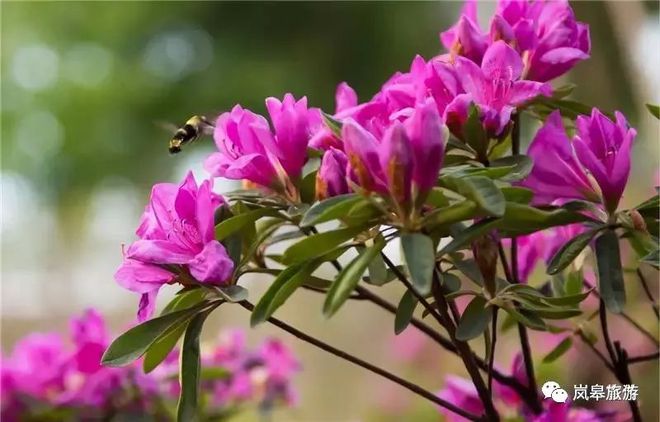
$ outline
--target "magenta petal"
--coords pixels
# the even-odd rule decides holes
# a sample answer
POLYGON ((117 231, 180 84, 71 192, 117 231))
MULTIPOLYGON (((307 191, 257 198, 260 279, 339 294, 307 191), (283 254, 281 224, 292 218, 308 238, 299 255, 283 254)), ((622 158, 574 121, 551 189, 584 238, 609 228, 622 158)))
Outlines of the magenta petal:
POLYGON ((386 180, 388 189, 391 195, 397 203, 402 204, 409 202, 411 194, 412 162, 412 155, 410 142, 405 132, 403 125, 399 122, 395 122, 385 133, 382 143, 380 147, 379 156, 380 164, 386 180))
POLYGON ((406 123, 406 130, 412 146, 413 162, 412 182, 417 186, 417 191, 423 194, 435 186, 443 161, 445 144, 447 136, 447 132, 438 113, 436 104, 432 99, 428 99, 425 103, 417 106, 413 115, 406 123))
POLYGON ((233 262, 229 257, 224 247, 216 240, 206 243, 203 250, 192 259, 189 263, 190 274, 198 281, 215 284, 223 284, 230 280, 234 266, 233 262))
POLYGON ((347 119, 342 126, 342 136, 344 140, 346 154, 348 158, 352 170, 356 175, 361 186, 365 189, 372 191, 382 191, 384 187, 383 181, 384 180, 379 161, 378 149, 379 145, 374 136, 363 128, 352 119, 347 119))
POLYGON ((346 172, 348 161, 346 155, 339 149, 331 148, 324 153, 317 175, 316 184, 316 194, 318 200, 351 192, 347 183, 347 176, 346 172))
POLYGON ((145 293, 154 289, 155 286, 171 282, 175 278, 174 274, 156 265, 145 263, 131 259, 126 259, 115 273, 114 277, 118 284, 131 291, 138 293, 145 293))
POLYGON ((191 250, 185 249, 177 244, 166 240, 137 240, 129 246, 126 254, 127 258, 138 260, 146 263, 161 264, 184 264, 188 262, 192 256, 191 250))
POLYGON ((519 54, 504 41, 495 41, 488 49, 484 55, 481 68, 485 77, 489 79, 501 79, 510 81, 514 81, 518 79, 522 72, 523 64, 519 54))
POLYGON ((514 82, 509 95, 509 103, 513 105, 518 106, 523 104, 539 95, 543 95, 547 97, 552 96, 552 89, 549 84, 525 80, 514 82))
POLYGON ((156 298, 159 292, 160 286, 157 287, 157 288, 151 291, 142 294, 138 307, 138 311, 137 316, 138 322, 143 322, 150 318, 154 314, 156 305, 156 298))
POLYGON ((337 87, 335 97, 336 104, 336 108, 335 113, 339 113, 339 112, 349 108, 357 106, 358 102, 358 98, 356 92, 345 82, 341 82, 337 87))
POLYGON ((223 199, 212 192, 212 180, 205 180, 202 183, 196 196, 195 209, 195 219, 202 242, 208 242, 214 239, 214 216, 215 210, 220 203, 224 201, 223 199))

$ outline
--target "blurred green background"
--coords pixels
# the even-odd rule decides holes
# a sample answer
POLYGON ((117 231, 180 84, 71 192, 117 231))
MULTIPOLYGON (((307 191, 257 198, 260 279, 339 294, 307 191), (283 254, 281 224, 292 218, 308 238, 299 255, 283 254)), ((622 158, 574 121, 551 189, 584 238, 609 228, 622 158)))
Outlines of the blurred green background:
MULTIPOLYGON (((347 80, 366 101, 395 70, 407 70, 415 53, 429 58, 441 52, 437 35, 457 18, 460 2, 231 3, 227 2, 3 2, 1 39, 2 237, 2 349, 6 353, 17 339, 30 331, 64 329, 67 316, 94 305, 110 316, 116 330, 132 321, 138 298, 117 286, 111 276, 121 260, 121 243, 129 243, 152 184, 158 181, 178 181, 189 167, 202 177, 201 162, 214 146, 207 140, 175 157, 167 155, 168 132, 161 122, 180 124, 193 114, 214 115, 238 103, 262 114, 264 98, 290 92, 308 97, 310 104, 333 110, 335 85, 347 80)), ((591 24, 592 56, 565 79, 578 84, 574 97, 580 101, 623 111, 638 130, 633 172, 623 205, 633 205, 651 194, 658 177, 658 127, 642 106, 660 100, 660 31, 657 2, 581 2, 573 4, 578 18, 591 24)), ((438 420, 435 410, 408 392, 299 343, 281 333, 302 357, 306 371, 300 376, 301 406, 278 413, 276 420, 314 421, 401 420, 438 420)), ((321 298, 302 291, 281 311, 281 317, 435 390, 442 387, 444 373, 461 372, 457 359, 437 351, 409 331, 393 344, 392 316, 361 303, 350 305, 329 322, 320 316, 321 298)), ((571 384, 613 381, 600 371, 590 354, 582 349, 568 362, 578 367, 562 368, 561 364, 540 366, 540 372, 571 384)), ((658 420, 658 364, 646 364, 635 367, 645 414, 658 420)), ((215 326, 248 325, 243 310, 222 309, 212 321, 215 326)), ((630 312, 652 331, 658 331, 647 308, 631 305, 630 312)), ((503 337, 501 367, 509 367, 507 358, 518 344, 514 334, 503 337)), ((263 279, 250 282, 252 300, 263 291, 263 279)), ((479 8, 485 24, 495 5, 484 2, 479 8)), ((397 301, 401 291, 390 285, 383 294, 397 301)), ((250 333, 254 338, 276 332, 265 327, 250 333)), ((537 358, 549 350, 540 342, 534 344, 537 358)), ((636 345, 636 336, 628 333, 625 341, 636 345)), ((631 282, 630 294, 634 299, 639 293, 631 282)), ((647 346, 641 339, 637 350, 643 352, 647 346)), ((222 188, 231 188, 232 183, 219 183, 222 188)))

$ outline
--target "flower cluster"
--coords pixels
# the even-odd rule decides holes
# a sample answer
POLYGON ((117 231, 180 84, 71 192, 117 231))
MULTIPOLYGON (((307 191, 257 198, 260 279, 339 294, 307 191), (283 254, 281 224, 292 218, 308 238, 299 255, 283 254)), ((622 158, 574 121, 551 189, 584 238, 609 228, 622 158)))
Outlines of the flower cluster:
MULTIPOLYGON (((1 419, 8 422, 37 418, 54 417, 59 420, 75 417, 79 420, 101 420, 112 415, 152 415, 159 420, 172 420, 167 403, 178 396, 178 349, 172 350, 164 364, 149 374, 144 374, 138 362, 126 367, 114 368, 101 366, 101 357, 111 340, 101 315, 96 310, 87 310, 82 315, 71 320, 69 337, 56 333, 33 333, 20 340, 8 356, 3 356, 1 369, 2 404, 1 419)), ((202 392, 209 397, 209 412, 226 411, 244 403, 257 403, 264 411, 280 404, 291 405, 295 404, 295 392, 291 384, 292 377, 300 370, 300 365, 289 349, 277 339, 267 339, 255 350, 247 349, 244 332, 237 330, 229 330, 221 333, 219 341, 201 354, 207 369, 215 374, 203 383, 202 392)))

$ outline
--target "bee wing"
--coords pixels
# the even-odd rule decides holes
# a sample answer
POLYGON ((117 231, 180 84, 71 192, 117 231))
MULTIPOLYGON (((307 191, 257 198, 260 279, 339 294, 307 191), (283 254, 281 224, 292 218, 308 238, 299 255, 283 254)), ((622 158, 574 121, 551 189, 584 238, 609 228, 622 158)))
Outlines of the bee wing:
POLYGON ((163 121, 155 121, 154 124, 155 125, 160 128, 172 134, 176 132, 178 128, 179 127, 171 122, 163 121))

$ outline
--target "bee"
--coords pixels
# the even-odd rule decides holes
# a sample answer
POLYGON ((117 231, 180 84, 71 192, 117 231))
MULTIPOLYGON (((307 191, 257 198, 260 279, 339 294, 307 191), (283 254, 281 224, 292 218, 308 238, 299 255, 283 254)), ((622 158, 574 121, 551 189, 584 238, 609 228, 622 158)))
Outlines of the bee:
POLYGON ((214 125, 203 116, 196 115, 189 118, 182 127, 178 128, 169 142, 169 150, 170 154, 175 154, 179 153, 184 145, 193 142, 201 136, 213 134, 214 125))

